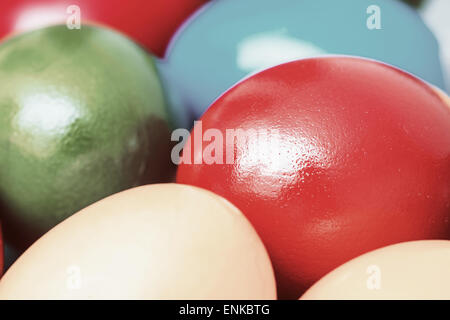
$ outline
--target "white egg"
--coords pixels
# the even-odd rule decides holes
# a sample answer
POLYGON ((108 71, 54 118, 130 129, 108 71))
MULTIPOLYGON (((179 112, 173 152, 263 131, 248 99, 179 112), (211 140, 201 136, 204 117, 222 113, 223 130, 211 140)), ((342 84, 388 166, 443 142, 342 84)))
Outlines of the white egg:
POLYGON ((19 258, 0 281, 0 299, 272 299, 276 298, 276 288, 272 267, 267 253, 257 234, 241 212, 226 200, 208 191, 191 186, 172 184, 162 184, 135 188, 104 199, 81 211, 59 224, 40 239, 19 258))
POLYGON ((450 241, 444 240, 425 240, 419 241, 406 242, 385 247, 362 255, 344 264, 325 276, 309 289, 301 298, 309 300, 314 299, 433 299, 450 299, 450 241))

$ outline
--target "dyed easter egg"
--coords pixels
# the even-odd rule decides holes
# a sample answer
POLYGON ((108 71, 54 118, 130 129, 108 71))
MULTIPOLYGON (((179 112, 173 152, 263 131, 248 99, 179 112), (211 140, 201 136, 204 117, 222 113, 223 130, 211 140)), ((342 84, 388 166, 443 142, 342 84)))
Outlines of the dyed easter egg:
POLYGON ((27 31, 55 24, 67 23, 70 27, 75 29, 85 24, 98 24, 108 26, 127 35, 155 54, 162 56, 171 37, 176 30, 188 16, 207 0, 133 0, 129 1, 115 0, 2 0, 0 4, 0 10, 2 18, 0 22, 0 39, 11 34, 27 31))
POLYGON ((164 80, 173 113, 179 126, 190 128, 192 124, 192 119, 198 119, 212 102, 227 89, 246 76, 255 72, 281 63, 298 59, 333 54, 351 55, 372 58, 401 68, 439 87, 444 88, 443 77, 438 53, 439 49, 437 41, 415 10, 400 1, 384 0, 304 0, 300 1, 296 0, 229 0, 212 2, 203 7, 177 34, 173 39, 164 60, 158 62, 158 66, 164 80))
POLYGON ((268 249, 276 273, 280 298, 297 298, 311 285, 336 267, 361 254, 393 243, 425 239, 450 239, 450 109, 443 100, 429 85, 401 70, 372 60, 346 57, 327 57, 301 60, 280 65, 257 74, 239 83, 219 98, 197 122, 184 148, 177 176, 177 182, 198 186, 212 191, 231 201, 249 218, 268 249))

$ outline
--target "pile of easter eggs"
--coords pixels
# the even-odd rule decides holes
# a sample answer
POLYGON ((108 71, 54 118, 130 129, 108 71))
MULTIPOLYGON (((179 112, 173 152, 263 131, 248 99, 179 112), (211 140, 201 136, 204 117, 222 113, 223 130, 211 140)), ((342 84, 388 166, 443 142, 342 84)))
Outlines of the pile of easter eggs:
POLYGON ((0 264, 9 268, 0 280, 0 299, 450 299, 450 101, 445 89, 437 41, 414 10, 399 0, 139 0, 129 1, 107 0, 19 0, 0 3, 0 217, 2 232, 0 264))

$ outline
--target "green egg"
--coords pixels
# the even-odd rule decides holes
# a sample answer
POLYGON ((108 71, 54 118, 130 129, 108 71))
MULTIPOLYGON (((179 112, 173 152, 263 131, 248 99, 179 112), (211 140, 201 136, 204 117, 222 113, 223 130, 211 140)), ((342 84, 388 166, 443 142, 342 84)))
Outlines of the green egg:
POLYGON ((18 246, 24 247, 58 223, 88 205, 111 194, 139 185, 167 181, 172 173, 170 158, 170 121, 160 81, 152 57, 129 39, 116 32, 103 28, 84 26, 80 29, 70 30, 65 26, 61 25, 35 31, 11 38, 0 44, 0 214, 6 239, 18 246))

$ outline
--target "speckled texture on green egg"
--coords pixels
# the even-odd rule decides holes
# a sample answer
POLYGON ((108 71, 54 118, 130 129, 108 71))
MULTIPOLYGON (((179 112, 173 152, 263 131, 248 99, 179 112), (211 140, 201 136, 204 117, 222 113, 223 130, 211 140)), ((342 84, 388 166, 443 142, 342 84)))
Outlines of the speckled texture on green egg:
POLYGON ((147 183, 165 181, 170 173, 170 150, 169 121, 161 85, 152 58, 131 41, 119 34, 102 28, 82 26, 81 30, 70 30, 63 26, 54 26, 11 38, 0 46, 0 210, 6 238, 15 244, 26 245, 56 224, 80 209, 106 196, 125 189, 147 183))

